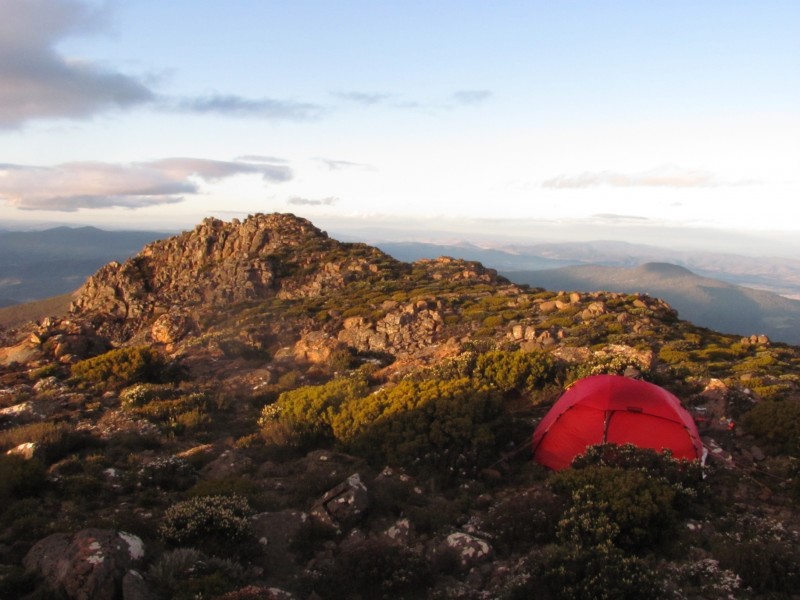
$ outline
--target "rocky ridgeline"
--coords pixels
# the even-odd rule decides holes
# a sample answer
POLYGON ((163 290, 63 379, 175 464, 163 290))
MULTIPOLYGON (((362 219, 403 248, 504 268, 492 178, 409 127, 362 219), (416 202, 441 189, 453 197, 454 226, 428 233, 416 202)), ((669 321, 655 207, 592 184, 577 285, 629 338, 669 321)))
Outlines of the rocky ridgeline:
MULTIPOLYGON (((369 245, 338 243, 306 220, 287 214, 257 215, 229 222, 208 218, 191 231, 147 245, 141 253, 122 264, 112 262, 96 272, 77 293, 68 319, 46 319, 29 327, 27 335, 0 349, 0 365, 54 359, 66 364, 98 354, 115 345, 157 345, 173 356, 193 356, 202 364, 231 355, 230 348, 300 363, 326 363, 336 352, 388 358, 398 373, 453 356, 478 332, 500 344, 510 342, 528 350, 576 346, 573 333, 577 324, 616 320, 620 330, 637 335, 678 317, 674 310, 662 301, 642 295, 548 292, 517 286, 479 263, 446 257, 403 264, 369 245)), ((562 353, 567 361, 575 352, 571 349, 562 353)), ((586 360, 585 352, 574 360, 586 360)))
MULTIPOLYGON (((445 257, 403 264, 369 245, 338 243, 306 220, 287 214, 261 214, 228 223, 209 217, 193 230, 146 246, 142 252, 124 263, 111 263, 96 272, 77 293, 68 319, 45 319, 30 330, 30 336, 0 349, 0 363, 28 362, 44 355, 68 363, 99 353, 113 344, 159 344, 170 353, 198 352, 195 340, 211 334, 208 323, 215 322, 213 335, 252 351, 309 363, 324 363, 337 351, 392 357, 400 371, 451 356, 481 328, 499 343, 508 340, 528 350, 558 347, 570 334, 571 324, 615 316, 623 330, 635 333, 646 331, 656 322, 671 321, 678 315, 667 304, 653 297, 603 293, 536 293, 514 284, 479 263, 445 257), (279 303, 272 308, 249 309, 263 302, 279 303), (516 315, 510 319, 489 316, 504 311, 516 315), (476 318, 465 315, 465 308, 471 305, 476 318)), ((213 342, 206 346, 214 359, 220 357, 213 342)))
MULTIPOLYGON (((97 333, 117 343, 127 341, 139 333, 146 332, 146 341, 171 345, 191 334, 199 333, 198 320, 212 312, 222 313, 243 302, 274 298, 289 301, 330 296, 353 282, 388 283, 456 282, 468 284, 511 285, 494 271, 477 263, 444 257, 408 265, 395 260, 375 248, 360 244, 346 244, 333 240, 306 220, 288 214, 257 215, 227 223, 210 217, 190 232, 150 244, 138 255, 121 264, 114 262, 103 267, 81 287, 71 307, 72 320, 90 322, 97 333)), ((331 337, 360 351, 415 351, 433 342, 442 325, 441 306, 434 300, 384 303, 385 316, 378 323, 362 318, 338 318, 342 311, 330 310, 336 327, 315 328, 316 334, 306 331, 297 354, 327 355, 331 337)))
MULTIPOLYGON (((228 223, 212 218, 206 219, 192 231, 147 245, 141 253, 122 264, 113 262, 100 269, 81 289, 71 308, 75 317, 92 317, 99 328, 116 339, 124 339, 162 315, 190 310, 194 307, 207 309, 270 296, 287 297, 318 295, 329 289, 341 287, 352 274, 371 269, 370 258, 359 257, 349 260, 342 244, 334 241, 308 221, 288 214, 258 214, 241 221, 235 219, 228 223), (344 260, 333 260, 331 255, 337 251, 344 260)), ((376 259, 386 259, 376 248, 369 253, 376 259)))

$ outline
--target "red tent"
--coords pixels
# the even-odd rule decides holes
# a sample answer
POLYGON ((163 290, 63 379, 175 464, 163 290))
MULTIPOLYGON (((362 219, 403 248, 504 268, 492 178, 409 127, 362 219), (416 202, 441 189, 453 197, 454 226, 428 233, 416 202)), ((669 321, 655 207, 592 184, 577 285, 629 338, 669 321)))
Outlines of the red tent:
POLYGON ((659 386, 646 382, 615 375, 597 375, 578 380, 561 396, 537 427, 533 436, 534 460, 557 471, 568 467, 575 456, 581 455, 588 446, 602 443, 631 444, 660 451, 669 448, 675 458, 702 459, 703 447, 696 426, 691 416, 681 405, 677 397, 659 386))

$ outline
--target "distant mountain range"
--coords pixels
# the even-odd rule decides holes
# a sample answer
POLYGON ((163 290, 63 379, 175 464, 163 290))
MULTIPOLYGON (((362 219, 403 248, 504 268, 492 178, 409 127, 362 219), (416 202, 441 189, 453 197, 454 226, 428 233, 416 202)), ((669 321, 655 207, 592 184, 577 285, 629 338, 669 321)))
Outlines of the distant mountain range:
POLYGON ((106 231, 92 227, 70 228, 65 226, 38 231, 0 231, 0 307, 22 303, 72 292, 83 284, 85 279, 106 263, 115 260, 121 261, 140 251, 145 244, 168 235, 150 231, 106 231))
POLYGON ((478 261, 501 272, 528 271, 589 264, 616 267, 634 267, 653 262, 668 263, 684 267, 699 275, 800 299, 800 260, 780 257, 758 257, 724 253, 680 250, 618 241, 590 241, 506 246, 487 248, 467 243, 451 244, 434 244, 410 242, 374 243, 380 249, 401 260, 416 260, 422 258, 433 258, 444 255, 478 261))
MULTIPOLYGON (((413 242, 372 242, 375 246, 399 260, 409 262, 421 259, 448 256, 479 262, 498 271, 512 281, 545 288, 581 291, 600 290, 636 293, 641 292, 664 299, 677 309, 681 317, 698 325, 740 335, 765 334, 775 341, 800 344, 800 302, 792 298, 800 298, 800 260, 674 250, 615 241, 594 241, 583 243, 555 243, 489 248, 466 243, 436 244, 413 242)), ((113 260, 121 261, 135 254, 146 244, 170 234, 148 231, 107 231, 91 227, 74 228, 60 227, 39 231, 0 231, 0 308, 73 292, 100 267, 113 260)))
POLYGON ((629 293, 643 293, 663 299, 678 310, 680 318, 721 332, 741 335, 766 334, 773 340, 800 345, 800 302, 773 293, 735 285, 715 279, 700 276, 682 267, 665 263, 647 263, 637 267, 611 267, 596 265, 575 266, 546 270, 513 272, 505 274, 516 283, 524 283, 550 290, 591 291, 601 290, 629 293))
POLYGON ((479 261, 515 282, 553 290, 578 291, 612 291, 628 293, 644 293, 664 299, 676 309, 682 319, 723 332, 743 335, 766 334, 774 341, 800 345, 800 301, 788 296, 800 296, 800 261, 781 258, 758 258, 726 254, 675 251, 621 242, 602 242, 549 244, 503 249, 484 249, 469 245, 442 245, 411 243, 377 244, 382 250, 402 260, 415 260, 445 255, 479 261))

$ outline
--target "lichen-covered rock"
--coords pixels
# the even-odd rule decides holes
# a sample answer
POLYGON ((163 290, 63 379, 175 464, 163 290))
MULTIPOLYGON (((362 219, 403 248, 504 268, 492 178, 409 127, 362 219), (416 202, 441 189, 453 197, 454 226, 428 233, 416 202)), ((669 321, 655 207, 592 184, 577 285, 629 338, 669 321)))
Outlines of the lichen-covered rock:
POLYGON ((122 532, 99 529, 84 529, 72 535, 63 533, 52 534, 36 543, 25 556, 23 563, 26 569, 37 572, 46 582, 49 587, 73 600, 113 600, 120 597, 123 578, 128 571, 140 564, 145 554, 143 541, 136 536, 122 532))
POLYGON ((460 569, 467 570, 491 560, 493 554, 493 550, 489 543, 481 538, 462 532, 456 532, 449 535, 438 547, 437 553, 454 557, 460 569))
POLYGON ((311 511, 311 516, 320 524, 336 531, 340 531, 347 527, 351 527, 362 520, 370 505, 371 499, 368 491, 361 478, 360 473, 355 473, 346 480, 325 493, 323 497, 315 504, 311 511))

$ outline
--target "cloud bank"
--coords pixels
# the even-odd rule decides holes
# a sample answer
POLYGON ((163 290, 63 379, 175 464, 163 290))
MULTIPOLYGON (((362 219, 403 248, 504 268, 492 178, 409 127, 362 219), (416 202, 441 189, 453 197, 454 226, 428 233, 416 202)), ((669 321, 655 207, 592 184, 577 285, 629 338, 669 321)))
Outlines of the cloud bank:
POLYGON ((13 129, 28 121, 43 118, 86 118, 98 112, 113 109, 123 109, 150 102, 154 96, 151 90, 138 79, 103 67, 89 61, 80 61, 64 56, 55 50, 56 43, 69 36, 94 33, 105 26, 108 14, 105 8, 92 7, 74 0, 1 0, 0 5, 0 128, 13 129))
POLYGON ((317 119, 325 112, 323 107, 310 103, 269 98, 249 98, 231 94, 216 94, 175 98, 159 96, 142 78, 123 73, 95 62, 66 56, 57 50, 58 43, 69 37, 97 34, 108 28, 111 10, 108 4, 92 5, 79 0, 0 0, 0 129, 16 129, 29 122, 42 119, 84 119, 113 110, 127 110, 146 105, 159 109, 190 114, 297 121, 317 119))
POLYGON ((480 89, 473 90, 458 90, 449 95, 446 100, 435 102, 424 102, 413 100, 403 100, 399 94, 380 92, 344 91, 330 92, 333 96, 341 100, 366 107, 370 107, 382 105, 392 108, 429 111, 452 110, 461 107, 479 104, 488 100, 494 95, 490 90, 480 89))
POLYGON ((288 199, 287 203, 291 205, 302 206, 330 206, 336 204, 339 199, 335 197, 328 197, 320 199, 309 199, 295 196, 288 199))
POLYGON ((292 179, 291 169, 285 165, 229 161, 221 161, 182 157, 174 157, 139 163, 117 164, 98 162, 75 162, 46 167, 18 165, 0 165, 0 198, 13 207, 23 210, 42 210, 72 212, 82 209, 96 209, 118 207, 133 209, 181 202, 187 196, 199 193, 199 182, 215 182, 232 176, 245 174, 258 175, 266 182, 279 183, 292 179))
POLYGON ((643 172, 629 174, 611 171, 591 172, 585 172, 575 175, 561 175, 547 180, 542 183, 542 187, 558 189, 569 189, 594 187, 604 185, 612 187, 662 187, 683 188, 714 187, 727 184, 717 179, 713 174, 705 171, 670 167, 661 167, 643 172))

